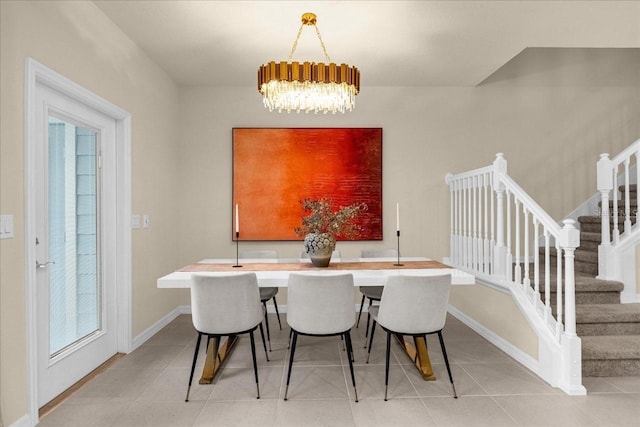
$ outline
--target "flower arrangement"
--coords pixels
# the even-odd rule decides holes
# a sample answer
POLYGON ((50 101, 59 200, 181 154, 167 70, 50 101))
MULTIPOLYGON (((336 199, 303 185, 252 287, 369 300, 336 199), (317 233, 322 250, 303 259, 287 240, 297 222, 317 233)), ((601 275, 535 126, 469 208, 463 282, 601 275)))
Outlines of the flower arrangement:
POLYGON ((337 211, 333 212, 333 200, 329 198, 324 197, 314 200, 307 198, 300 201, 303 211, 310 213, 302 219, 302 225, 294 229, 297 235, 301 237, 305 236, 311 233, 315 233, 319 234, 326 233, 334 237, 354 238, 359 235, 361 228, 352 222, 360 213, 366 211, 368 207, 365 203, 357 203, 343 207, 341 206, 337 211))

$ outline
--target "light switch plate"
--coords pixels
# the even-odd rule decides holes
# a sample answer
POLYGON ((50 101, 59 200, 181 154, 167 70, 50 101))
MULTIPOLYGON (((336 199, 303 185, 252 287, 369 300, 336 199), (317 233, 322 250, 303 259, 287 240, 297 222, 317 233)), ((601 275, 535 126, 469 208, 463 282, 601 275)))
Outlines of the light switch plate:
POLYGON ((0 239, 6 239, 14 237, 14 219, 13 215, 0 215, 0 239))
POLYGON ((134 214, 131 218, 131 223, 132 229, 139 229, 140 227, 140 215, 134 214))
POLYGON ((145 228, 145 229, 150 227, 150 218, 148 214, 144 214, 143 217, 143 228, 145 228))

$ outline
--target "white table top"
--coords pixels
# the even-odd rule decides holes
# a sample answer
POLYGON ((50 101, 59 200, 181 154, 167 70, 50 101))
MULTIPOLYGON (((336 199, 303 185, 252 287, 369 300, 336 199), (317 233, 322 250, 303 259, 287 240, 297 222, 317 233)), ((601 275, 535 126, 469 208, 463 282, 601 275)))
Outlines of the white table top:
MULTIPOLYGON (((382 285, 386 277, 396 275, 429 276, 451 273, 453 285, 475 285, 475 276, 452 268, 405 269, 383 269, 369 270, 365 268, 345 270, 323 270, 319 268, 308 271, 290 271, 286 270, 270 271, 250 271, 255 273, 260 287, 286 287, 290 273, 318 275, 332 275, 350 273, 354 275, 354 285, 361 286, 374 285, 378 286, 382 285)), ((192 272, 177 271, 157 279, 157 288, 190 288, 192 272)), ((305 262, 310 263, 309 259, 272 259, 242 259, 239 264, 258 263, 292 263, 305 262)), ((331 263, 342 262, 365 262, 396 261, 398 258, 361 258, 349 259, 343 258, 339 260, 332 259, 331 263)), ((246 273, 239 267, 237 271, 213 272, 198 272, 197 274, 220 276, 246 273)), ((235 264, 236 259, 204 259, 198 263, 228 263, 235 264)), ((400 261, 427 261, 429 258, 415 257, 402 257, 400 261)))

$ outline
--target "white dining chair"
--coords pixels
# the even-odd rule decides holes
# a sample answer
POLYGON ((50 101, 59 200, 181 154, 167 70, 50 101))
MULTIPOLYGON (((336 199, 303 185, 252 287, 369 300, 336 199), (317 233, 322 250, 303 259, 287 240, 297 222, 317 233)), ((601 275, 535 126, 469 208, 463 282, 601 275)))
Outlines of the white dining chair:
POLYGON ((249 333, 250 337, 252 356, 258 399, 260 395, 254 337, 253 333, 259 326, 267 361, 268 359, 262 326, 263 312, 255 272, 236 275, 212 276, 197 274, 192 274, 191 295, 192 322, 198 334, 197 342, 194 353, 185 401, 189 401, 189 395, 201 341, 203 335, 207 337, 207 349, 213 337, 212 351, 217 355, 220 338, 249 333))
POLYGON ((293 273, 289 275, 288 290, 288 304, 287 321, 292 331, 291 345, 284 400, 288 400, 288 392, 298 335, 317 336, 341 336, 346 344, 347 353, 356 402, 358 402, 358 398, 353 365, 353 350, 350 331, 355 321, 355 314, 353 304, 354 295, 353 274, 315 275, 293 273))
MULTIPOLYGON (((279 325, 280 331, 282 329, 280 316, 276 298, 279 288, 277 287, 260 287, 260 298, 265 310, 265 323, 267 331, 267 338, 269 345, 269 351, 271 351, 270 328, 267 313, 267 308, 266 304, 269 300, 273 300, 274 307, 279 325)), ((258 260, 267 263, 277 263, 278 259, 277 252, 273 250, 247 250, 239 252, 239 258, 245 260, 258 260)))
POLYGON ((370 313, 373 318, 367 358, 368 364, 374 337, 376 324, 379 324, 387 334, 385 368, 385 393, 384 400, 387 401, 391 334, 398 334, 424 338, 426 343, 426 335, 437 334, 453 391, 453 397, 457 399, 457 395, 449 363, 443 338, 441 332, 445 325, 451 285, 451 274, 434 276, 391 276, 387 278, 379 305, 370 307, 370 313))
MULTIPOLYGON (((367 298, 369 303, 369 307, 371 307, 374 301, 379 302, 383 291, 383 286, 361 286, 358 288, 362 296, 356 324, 356 328, 358 328, 360 319, 363 309, 365 298, 367 298)), ((398 253, 397 249, 375 249, 371 250, 361 250, 361 259, 376 258, 397 258, 398 253)), ((367 318, 367 322, 365 334, 365 349, 366 347, 366 339, 368 336, 371 316, 368 313, 367 318)))

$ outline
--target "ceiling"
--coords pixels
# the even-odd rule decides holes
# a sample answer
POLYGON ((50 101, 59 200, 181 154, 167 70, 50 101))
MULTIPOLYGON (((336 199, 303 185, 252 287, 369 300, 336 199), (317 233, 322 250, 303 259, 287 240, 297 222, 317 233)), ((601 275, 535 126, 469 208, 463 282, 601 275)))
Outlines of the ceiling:
MULTIPOLYGON (((587 65, 595 59, 603 72, 611 72, 611 67, 602 66, 603 56, 583 54, 586 48, 636 48, 617 51, 612 57, 619 58, 622 52, 630 53, 637 66, 640 49, 640 2, 592 1, 308 1, 172 1, 130 0, 126 1, 93 1, 97 6, 181 86, 240 86, 255 85, 258 65, 266 62, 287 60, 298 31, 302 12, 314 12, 318 18, 317 24, 332 62, 353 64, 362 71, 362 88, 369 86, 470 86, 512 78, 520 73, 531 74, 532 67, 539 73, 549 69, 557 71, 559 60, 565 67, 580 61, 587 65)), ((324 56, 313 27, 305 27, 292 60, 323 62, 324 56)), ((622 79, 636 78, 638 73, 632 73, 622 79)))

